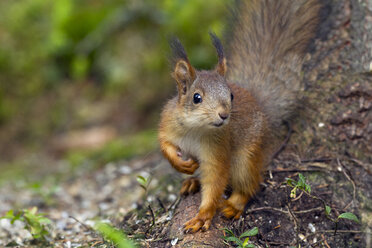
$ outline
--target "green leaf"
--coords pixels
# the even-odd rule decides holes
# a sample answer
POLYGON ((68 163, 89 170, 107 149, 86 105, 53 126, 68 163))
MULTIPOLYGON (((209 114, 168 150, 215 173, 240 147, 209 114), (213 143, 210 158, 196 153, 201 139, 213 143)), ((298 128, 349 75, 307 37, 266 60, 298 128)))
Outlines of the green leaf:
POLYGON ((244 240, 243 245, 244 248, 247 247, 249 241, 249 237, 248 237, 244 240))
POLYGON ((297 183, 296 181, 290 178, 286 178, 287 185, 294 187, 297 183))
POLYGON ((330 214, 331 210, 330 206, 326 205, 325 208, 325 212, 327 216, 330 214))
POLYGON ((14 217, 13 218, 12 220, 11 218, 11 224, 15 224, 13 223, 17 220, 24 221, 23 212, 24 211, 18 211, 14 217))
POLYGON ((51 220, 50 220, 42 215, 45 215, 41 213, 37 213, 37 207, 32 207, 34 208, 22 211, 23 216, 21 217, 23 221, 24 221, 26 225, 26 229, 31 233, 34 239, 44 239, 50 234, 48 230, 46 228, 45 224, 51 224, 51 220))
POLYGON ((305 186, 305 191, 307 191, 310 195, 311 191, 311 186, 307 184, 305 186))
POLYGON ((342 218, 351 220, 356 222, 359 223, 359 219, 354 214, 349 212, 347 212, 340 214, 338 217, 338 219, 342 218))
POLYGON ((112 242, 119 248, 134 248, 134 245, 128 240, 123 232, 115 228, 108 224, 99 222, 95 224, 95 227, 100 233, 104 238, 106 240, 112 242))
POLYGON ((147 183, 147 179, 142 176, 138 175, 140 176, 136 176, 138 177, 136 178, 138 182, 141 186, 146 187, 147 183))
POLYGON ((14 216, 14 211, 13 210, 9 210, 5 215, 5 216, 0 217, 0 219, 12 219, 16 216, 14 216))
POLYGON ((24 212, 29 212, 30 214, 35 215, 37 211, 38 210, 36 206, 34 206, 34 207, 27 211, 24 212))
POLYGON ((52 224, 51 220, 45 217, 41 217, 38 219, 39 223, 44 224, 52 224))
POLYGON ((254 236, 258 234, 258 229, 259 228, 255 227, 253 228, 248 231, 247 231, 240 235, 240 238, 247 237, 249 237, 254 236))
POLYGON ((231 242, 233 242, 241 247, 243 247, 243 242, 241 240, 234 236, 230 236, 228 237, 224 237, 225 240, 231 242))
POLYGON ((303 190, 306 184, 306 179, 300 172, 299 177, 298 185, 300 188, 301 186, 303 190))
POLYGON ((233 232, 229 229, 227 228, 223 228, 224 231, 230 234, 230 236, 235 236, 233 232))
POLYGON ((255 248, 255 245, 253 244, 249 244, 245 247, 248 248, 255 248))

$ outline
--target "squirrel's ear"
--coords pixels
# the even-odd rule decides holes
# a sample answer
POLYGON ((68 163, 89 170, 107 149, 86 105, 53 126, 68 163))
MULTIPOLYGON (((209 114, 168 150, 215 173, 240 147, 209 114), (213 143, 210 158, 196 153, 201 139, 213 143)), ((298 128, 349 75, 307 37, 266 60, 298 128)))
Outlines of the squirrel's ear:
POLYGON ((218 64, 216 68, 217 72, 222 76, 225 76, 226 70, 227 72, 227 67, 226 58, 225 58, 222 44, 218 37, 214 33, 210 32, 209 34, 210 34, 212 41, 213 44, 216 49, 218 57, 218 64))
POLYGON ((179 60, 176 64, 174 71, 172 75, 176 79, 178 86, 179 92, 183 94, 185 94, 187 90, 194 80, 195 78, 195 71, 193 67, 188 62, 183 60, 179 60))
POLYGON ((171 42, 170 44, 173 52, 173 64, 175 64, 174 69, 174 73, 173 71, 172 76, 176 79, 178 87, 178 90, 180 94, 185 94, 187 90, 192 83, 195 79, 195 70, 191 65, 188 59, 185 51, 180 41, 176 38, 174 38, 171 42))

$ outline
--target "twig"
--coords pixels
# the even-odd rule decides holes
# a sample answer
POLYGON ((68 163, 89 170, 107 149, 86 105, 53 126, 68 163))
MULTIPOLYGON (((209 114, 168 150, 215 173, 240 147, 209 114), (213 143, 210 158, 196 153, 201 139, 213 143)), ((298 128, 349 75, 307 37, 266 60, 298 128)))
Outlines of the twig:
POLYGON ((324 234, 321 234, 322 239, 323 237, 324 244, 325 244, 327 248, 331 248, 330 247, 327 242, 324 236, 324 234))
POLYGON ((175 210, 180 202, 181 201, 181 197, 177 197, 177 199, 170 205, 168 209, 169 217, 172 218, 174 214, 175 210))
MULTIPOLYGON (((287 213, 289 212, 278 208, 268 207, 261 207, 257 208, 248 210, 245 212, 246 214, 259 211, 275 211, 280 212, 285 214, 289 214, 287 213)), ((309 213, 315 211, 320 211, 324 209, 322 207, 318 207, 316 208, 306 210, 294 211, 292 212, 295 214, 302 214, 309 213)))
POLYGON ((322 207, 316 207, 318 208, 314 208, 306 210, 296 211, 292 211, 296 214, 303 214, 312 212, 317 211, 322 211, 325 209, 322 207))
POLYGON ((318 162, 328 162, 334 160, 331 158, 317 158, 313 159, 303 159, 302 158, 301 163, 318 162))
POLYGON ((148 207, 150 211, 152 218, 152 226, 151 224, 150 228, 154 226, 155 224, 155 216, 150 204, 149 203, 148 207))
POLYGON ((163 209, 166 213, 168 210, 167 209, 162 202, 159 197, 156 197, 157 200, 161 208, 163 208, 163 209))
POLYGON ((87 230, 92 231, 93 230, 94 232, 94 229, 88 226, 82 222, 80 221, 76 218, 70 215, 69 218, 71 218, 80 224, 87 230))
POLYGON ((299 234, 298 221, 297 219, 290 208, 288 204, 287 206, 288 212, 293 219, 295 225, 296 237, 296 246, 299 247, 300 242, 299 238, 299 234))
POLYGON ((176 197, 178 198, 170 205, 168 209, 170 210, 171 209, 175 209, 179 203, 181 199, 180 197, 176 197))
POLYGON ((342 171, 345 176, 351 183, 353 187, 353 197, 351 201, 343 208, 343 210, 347 209, 353 202, 354 200, 355 202, 356 188, 355 183, 354 181, 348 173, 346 172, 347 168, 342 164, 338 158, 337 157, 337 162, 340 167, 342 167, 342 171))
POLYGON ((370 175, 372 175, 372 173, 370 169, 369 168, 369 167, 372 168, 372 165, 371 164, 367 164, 361 161, 354 158, 347 158, 351 161, 355 163, 361 167, 370 175))
POLYGON ((293 202, 298 200, 302 197, 303 193, 303 191, 301 191, 300 195, 297 197, 291 200, 292 202, 293 200, 293 202))
POLYGON ((322 172, 328 172, 333 170, 320 169, 318 168, 319 169, 302 168, 279 168, 277 169, 272 169, 268 170, 271 171, 273 173, 291 172, 322 172))
MULTIPOLYGON (((366 234, 370 234, 371 236, 372 232, 365 231, 353 230, 337 230, 337 233, 350 233, 361 234, 359 233, 366 234)), ((318 231, 317 231, 313 233, 311 233, 304 237, 306 238, 306 239, 317 234, 324 233, 334 233, 334 230, 320 230, 318 231)))
POLYGON ((100 240, 95 242, 89 247, 94 247, 98 244, 103 243, 103 242, 104 241, 100 240))
POLYGON ((284 210, 278 208, 268 207, 261 207, 257 208, 248 210, 245 212, 246 214, 259 211, 275 211, 280 212, 286 214, 288 214, 288 212, 284 210))

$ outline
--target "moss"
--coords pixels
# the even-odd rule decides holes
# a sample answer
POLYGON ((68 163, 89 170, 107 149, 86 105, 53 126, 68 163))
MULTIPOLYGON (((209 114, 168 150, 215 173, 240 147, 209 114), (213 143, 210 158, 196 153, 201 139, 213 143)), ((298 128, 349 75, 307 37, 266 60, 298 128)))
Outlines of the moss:
POLYGON ((116 139, 110 142, 101 148, 91 151, 84 150, 78 151, 69 152, 66 156, 67 160, 73 168, 74 168, 87 163, 93 163, 94 166, 99 166, 112 161, 117 161, 123 159, 129 159, 135 156, 143 155, 156 149, 157 145, 157 132, 153 130, 146 130, 141 132, 131 135, 116 139))
MULTIPOLYGON (((94 150, 77 150, 67 153, 64 158, 70 166, 70 170, 74 170, 82 166, 92 168, 96 168, 107 164, 108 162, 129 159, 138 156, 144 155, 157 149, 157 132, 154 130, 146 130, 141 132, 126 136, 112 141, 101 148, 94 150)), ((11 181, 18 181, 29 182, 38 181, 41 177, 45 181, 45 177, 51 170, 44 170, 46 161, 36 161, 28 157, 26 158, 19 158, 7 163, 0 164, 1 169, 0 178, 0 186, 11 181)), ((63 176, 69 172, 69 169, 64 170, 60 173, 53 173, 49 176, 54 177, 63 176)), ((57 167, 51 171, 54 172, 59 171, 57 167)))
POLYGON ((143 131, 139 133, 132 136, 128 136, 111 142, 107 145, 101 150, 95 152, 95 156, 97 156, 103 160, 107 162, 122 159, 127 159, 133 157, 137 155, 142 155, 146 153, 155 149, 157 145, 156 137, 158 133, 152 130, 146 130, 148 131, 143 131))

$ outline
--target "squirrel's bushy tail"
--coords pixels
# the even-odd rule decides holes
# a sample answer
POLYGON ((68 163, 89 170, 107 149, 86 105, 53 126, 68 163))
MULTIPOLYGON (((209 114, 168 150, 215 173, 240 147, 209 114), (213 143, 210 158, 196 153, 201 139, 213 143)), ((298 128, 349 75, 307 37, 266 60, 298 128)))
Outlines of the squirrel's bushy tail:
POLYGON ((321 5, 318 0, 243 0, 239 3, 230 28, 230 33, 227 38, 228 50, 228 80, 241 84, 251 92, 259 102, 268 116, 271 125, 278 125, 292 114, 298 100, 298 95, 302 87, 300 75, 303 62, 309 44, 314 37, 316 33, 321 5))

